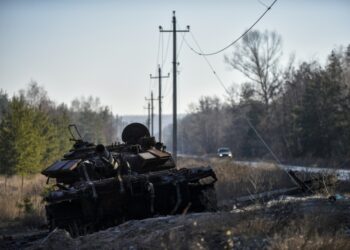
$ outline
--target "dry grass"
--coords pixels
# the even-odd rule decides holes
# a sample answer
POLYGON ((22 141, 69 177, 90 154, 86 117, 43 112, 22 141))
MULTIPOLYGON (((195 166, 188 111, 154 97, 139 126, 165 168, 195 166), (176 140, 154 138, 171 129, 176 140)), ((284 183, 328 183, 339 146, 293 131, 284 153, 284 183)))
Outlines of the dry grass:
POLYGON ((210 218, 206 218, 197 224, 201 224, 201 228, 206 229, 206 233, 213 237, 227 238, 226 242, 222 240, 223 248, 231 249, 234 245, 236 249, 343 249, 350 249, 350 237, 349 232, 350 226, 349 201, 347 200, 331 203, 324 199, 315 199, 311 198, 306 200, 292 201, 285 203, 277 203, 272 207, 262 207, 259 209, 245 212, 233 213, 220 213, 210 218))
POLYGON ((273 233, 271 241, 271 249, 341 249, 350 249, 349 222, 348 202, 344 207, 342 204, 326 205, 320 204, 311 208, 306 214, 300 213, 291 219, 286 219, 287 224, 282 227, 276 227, 271 230, 273 233))
POLYGON ((22 188, 22 181, 20 176, 14 176, 6 180, 4 176, 0 176, 0 220, 2 225, 13 222, 19 222, 22 226, 31 227, 36 227, 45 223, 44 214, 44 205, 41 194, 42 194, 46 179, 40 175, 33 176, 24 178, 23 189, 22 188))
POLYGON ((216 189, 219 202, 224 200, 236 198, 242 196, 263 192, 279 188, 293 187, 294 185, 290 178, 288 176, 286 172, 271 164, 263 164, 258 167, 249 167, 237 164, 232 161, 232 159, 226 158, 222 159, 216 158, 211 158, 207 160, 186 158, 179 158, 178 163, 178 167, 208 166, 208 165, 212 166, 218 178, 218 181, 216 185, 216 189))

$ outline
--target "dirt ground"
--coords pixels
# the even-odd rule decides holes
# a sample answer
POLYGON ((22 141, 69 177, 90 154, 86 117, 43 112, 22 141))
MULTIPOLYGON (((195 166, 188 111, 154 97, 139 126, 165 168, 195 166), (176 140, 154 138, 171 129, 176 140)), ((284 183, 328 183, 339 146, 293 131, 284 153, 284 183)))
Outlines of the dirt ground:
POLYGON ((152 218, 139 221, 130 221, 113 228, 73 239, 65 230, 56 230, 47 235, 45 234, 39 235, 37 240, 33 235, 30 243, 24 241, 19 238, 10 244, 8 239, 6 246, 4 239, 0 248, 17 249, 25 248, 33 250, 46 249, 132 249, 350 249, 350 197, 340 197, 336 202, 322 196, 312 196, 308 197, 284 197, 280 199, 271 201, 266 204, 255 204, 239 209, 224 210, 214 213, 202 213, 152 218))

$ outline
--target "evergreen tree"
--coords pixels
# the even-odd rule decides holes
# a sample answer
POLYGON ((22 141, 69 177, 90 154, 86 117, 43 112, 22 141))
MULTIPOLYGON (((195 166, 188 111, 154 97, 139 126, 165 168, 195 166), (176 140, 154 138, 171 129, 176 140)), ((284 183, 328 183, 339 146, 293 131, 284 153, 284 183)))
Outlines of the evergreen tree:
POLYGON ((9 105, 9 110, 5 115, 0 125, 0 160, 1 172, 7 175, 20 174, 22 177, 28 174, 36 173, 41 169, 40 165, 44 150, 44 148, 41 144, 41 137, 35 123, 37 118, 35 110, 26 103, 22 97, 13 97, 9 105))
POLYGON ((8 97, 6 93, 1 89, 0 92, 0 122, 5 112, 7 111, 8 107, 8 97))
POLYGON ((328 59, 328 63, 325 70, 321 69, 314 73, 314 77, 309 81, 306 87, 300 117, 301 129, 302 127, 303 148, 304 154, 322 158, 329 158, 333 156, 338 156, 345 153, 345 145, 343 140, 349 121, 349 117, 347 112, 345 112, 344 106, 346 87, 343 83, 342 72, 342 68, 338 57, 333 51, 328 59))
POLYGON ((47 153, 47 155, 51 157, 51 159, 46 159, 46 162, 49 163, 53 161, 61 158, 63 154, 71 148, 72 144, 68 130, 68 125, 71 123, 70 118, 70 113, 66 105, 62 104, 51 110, 49 114, 50 123, 54 125, 53 138, 52 142, 52 146, 54 146, 52 154, 47 153))

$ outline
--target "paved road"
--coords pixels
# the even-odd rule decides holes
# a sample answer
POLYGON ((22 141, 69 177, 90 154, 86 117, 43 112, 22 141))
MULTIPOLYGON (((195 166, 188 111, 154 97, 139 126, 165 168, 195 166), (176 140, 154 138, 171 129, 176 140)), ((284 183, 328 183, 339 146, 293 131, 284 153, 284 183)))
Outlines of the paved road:
MULTIPOLYGON (((348 169, 344 169, 324 168, 310 167, 291 165, 277 164, 275 165, 279 167, 286 170, 292 170, 298 172, 319 173, 335 173, 339 181, 340 180, 344 181, 346 180, 350 180, 350 170, 348 169)), ((266 164, 266 162, 259 162, 239 161, 234 161, 235 163, 251 167, 258 167, 264 164, 266 164)))

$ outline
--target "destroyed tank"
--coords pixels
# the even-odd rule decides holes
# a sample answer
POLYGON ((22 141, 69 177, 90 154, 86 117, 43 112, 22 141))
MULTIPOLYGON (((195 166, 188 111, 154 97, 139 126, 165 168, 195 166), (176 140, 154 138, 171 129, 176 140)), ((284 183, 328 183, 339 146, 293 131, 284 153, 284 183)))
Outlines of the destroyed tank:
POLYGON ((55 183, 44 199, 46 203, 46 213, 49 229, 61 228, 66 230, 74 237, 86 234, 117 225, 129 220, 140 219, 156 216, 168 215, 192 212, 215 211, 217 206, 214 185, 217 179, 215 174, 211 167, 196 167, 177 169, 171 155, 162 143, 155 141, 145 126, 139 123, 132 123, 123 129, 122 138, 123 142, 105 146, 101 144, 97 145, 83 140, 76 126, 70 124, 69 129, 74 143, 73 148, 61 159, 42 171, 42 174, 48 177, 48 184, 51 179, 55 179, 55 183))

